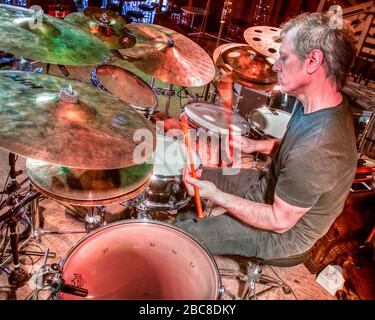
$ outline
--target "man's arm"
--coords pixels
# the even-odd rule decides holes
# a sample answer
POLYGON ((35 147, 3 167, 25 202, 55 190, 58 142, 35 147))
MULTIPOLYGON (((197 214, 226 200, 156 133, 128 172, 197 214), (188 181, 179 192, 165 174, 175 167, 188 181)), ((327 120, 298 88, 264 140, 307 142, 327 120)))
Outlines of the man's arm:
POLYGON ((302 208, 291 205, 284 201, 275 194, 274 201, 272 205, 250 201, 221 191, 212 183, 208 181, 203 181, 195 179, 189 176, 186 176, 186 183, 189 194, 194 194, 193 185, 195 185, 199 188, 200 196, 207 199, 224 208, 232 215, 246 224, 255 228, 280 233, 284 233, 293 227, 297 222, 310 208, 302 208))
POLYGON ((233 146, 237 149, 241 150, 243 153, 247 153, 260 152, 264 154, 270 155, 270 154, 274 153, 280 142, 280 140, 276 139, 255 140, 247 138, 243 136, 241 136, 233 135, 233 146))

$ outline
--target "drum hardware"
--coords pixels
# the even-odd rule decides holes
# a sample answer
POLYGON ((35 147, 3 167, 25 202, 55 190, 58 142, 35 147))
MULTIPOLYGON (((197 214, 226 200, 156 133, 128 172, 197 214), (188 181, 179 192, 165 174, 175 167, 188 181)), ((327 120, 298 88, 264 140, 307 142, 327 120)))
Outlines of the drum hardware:
POLYGON ((49 289, 51 292, 47 300, 57 300, 60 293, 65 293, 73 295, 80 297, 86 297, 88 294, 88 290, 80 287, 67 284, 62 277, 61 267, 62 261, 48 265, 45 258, 44 264, 40 268, 37 273, 34 277, 34 284, 33 282, 35 288, 29 300, 38 300, 40 291, 49 289))
POLYGON ((1 262, 0 269, 3 269, 6 264, 13 260, 13 264, 14 268, 10 272, 8 276, 8 281, 11 286, 11 291, 8 297, 11 300, 16 299, 16 292, 19 287, 23 286, 28 279, 29 279, 29 275, 25 269, 21 266, 19 258, 19 250, 27 244, 31 239, 30 237, 20 245, 18 239, 17 225, 19 221, 29 208, 29 204, 36 199, 41 195, 39 192, 29 191, 26 195, 18 200, 16 204, 15 204, 0 217, 0 219, 3 223, 8 225, 10 234, 10 245, 12 254, 7 258, 1 262))

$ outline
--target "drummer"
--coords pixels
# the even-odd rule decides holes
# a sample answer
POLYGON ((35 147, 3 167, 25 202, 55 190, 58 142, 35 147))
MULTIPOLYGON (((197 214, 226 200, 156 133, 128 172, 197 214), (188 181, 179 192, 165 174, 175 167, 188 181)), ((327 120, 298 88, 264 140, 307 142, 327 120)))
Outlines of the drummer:
POLYGON ((268 172, 261 172, 250 169, 242 169, 238 175, 224 176, 221 169, 204 169, 199 180, 192 178, 189 174, 185 174, 185 183, 190 194, 194 195, 193 186, 197 186, 202 197, 226 209, 228 213, 200 220, 191 219, 191 215, 179 213, 177 225, 191 233, 203 242, 213 254, 231 254, 268 259, 286 258, 306 252, 325 234, 342 210, 355 174, 357 158, 356 143, 353 120, 346 101, 340 93, 356 54, 353 30, 344 21, 342 28, 334 28, 341 23, 335 24, 333 13, 324 13, 302 14, 283 25, 280 55, 274 66, 281 87, 284 92, 298 98, 298 102, 281 143, 275 140, 253 140, 242 137, 234 139, 234 146, 245 153, 260 152, 274 156, 268 172))

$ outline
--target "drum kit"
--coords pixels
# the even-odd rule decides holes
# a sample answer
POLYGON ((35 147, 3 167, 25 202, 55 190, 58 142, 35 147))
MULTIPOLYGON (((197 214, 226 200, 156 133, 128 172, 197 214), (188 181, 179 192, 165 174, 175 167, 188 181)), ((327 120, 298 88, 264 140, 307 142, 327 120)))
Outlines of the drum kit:
MULTIPOLYGON (((128 63, 151 77, 169 84, 185 87, 204 86, 215 79, 215 65, 203 49, 185 36, 164 27, 139 23, 125 24, 121 17, 105 9, 89 8, 80 13, 69 14, 64 21, 23 8, 0 5, 0 50, 29 60, 64 66, 81 66, 100 65, 92 69, 90 83, 33 72, 13 70, 0 72, 0 147, 9 152, 10 181, 6 188, 10 209, 0 216, 1 226, 9 225, 14 269, 9 278, 14 293, 29 277, 18 262, 17 220, 30 208, 32 221, 38 199, 44 197, 66 204, 94 209, 116 203, 133 204, 140 217, 149 217, 152 210, 173 212, 186 206, 190 199, 182 181, 183 166, 189 162, 185 145, 179 141, 157 133, 150 119, 157 106, 157 97, 152 87, 130 71, 110 63, 112 53, 119 55, 128 63), (26 194, 21 194, 17 177, 20 173, 15 169, 16 155, 27 158, 26 169, 30 187, 26 194)), ((86 227, 87 235, 70 251, 63 263, 44 266, 44 281, 50 285, 56 298, 65 299, 218 299, 221 293, 221 281, 215 261, 206 248, 196 239, 178 228, 163 222, 138 219, 107 225, 101 219, 90 225, 90 215, 86 227), (128 275, 120 280, 112 274, 124 274, 128 275), (106 271, 110 263, 113 272, 106 271)), ((240 44, 219 49, 214 55, 216 66, 234 74, 234 79, 243 85, 267 88, 277 81, 268 60, 247 45, 240 44)), ((228 135, 227 110, 209 102, 203 101, 186 104, 184 111, 191 127, 215 135, 228 135)), ((282 113, 254 113, 247 119, 233 112, 231 129, 235 134, 247 135, 253 130, 266 136, 282 137, 282 131, 267 124, 273 122, 272 117, 282 117, 284 126, 287 117, 282 113)), ((195 169, 202 165, 199 154, 194 154, 195 169)), ((40 241, 40 234, 34 235, 40 241)))

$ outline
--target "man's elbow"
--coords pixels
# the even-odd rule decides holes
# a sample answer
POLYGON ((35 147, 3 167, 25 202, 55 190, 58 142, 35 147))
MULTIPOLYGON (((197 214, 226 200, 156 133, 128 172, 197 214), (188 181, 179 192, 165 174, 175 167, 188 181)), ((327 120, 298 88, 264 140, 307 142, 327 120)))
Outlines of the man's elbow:
POLYGON ((280 234, 282 234, 292 229, 295 224, 296 223, 290 224, 292 223, 279 222, 281 223, 276 223, 275 227, 274 228, 273 232, 280 234))

